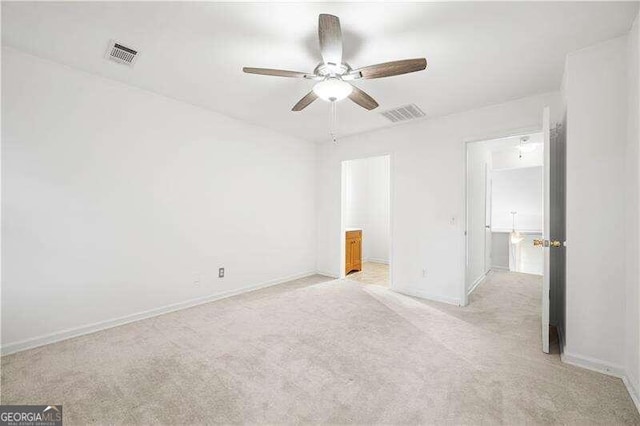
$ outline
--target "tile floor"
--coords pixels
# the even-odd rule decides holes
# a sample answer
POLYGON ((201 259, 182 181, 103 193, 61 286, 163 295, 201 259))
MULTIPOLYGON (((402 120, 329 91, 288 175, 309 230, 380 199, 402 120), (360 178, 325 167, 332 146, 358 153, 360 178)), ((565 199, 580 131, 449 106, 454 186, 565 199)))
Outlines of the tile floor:
POLYGON ((377 285, 387 287, 389 287, 389 266, 386 264, 370 262, 364 262, 363 265, 362 271, 357 272, 353 272, 347 275, 345 279, 356 281, 364 284, 377 285))

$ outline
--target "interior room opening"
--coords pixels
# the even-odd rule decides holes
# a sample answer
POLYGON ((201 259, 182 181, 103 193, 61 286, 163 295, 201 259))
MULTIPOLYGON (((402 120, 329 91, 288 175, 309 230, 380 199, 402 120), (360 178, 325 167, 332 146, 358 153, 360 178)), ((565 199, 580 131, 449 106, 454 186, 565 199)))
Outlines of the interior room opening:
POLYGON ((379 156, 350 160, 342 162, 342 232, 343 236, 342 265, 342 276, 366 285, 390 286, 390 189, 390 156, 379 156))
POLYGON ((491 271, 508 271, 543 276, 543 251, 533 241, 542 239, 543 213, 543 171, 544 157, 542 132, 517 136, 467 143, 467 232, 466 291, 469 296, 491 271))

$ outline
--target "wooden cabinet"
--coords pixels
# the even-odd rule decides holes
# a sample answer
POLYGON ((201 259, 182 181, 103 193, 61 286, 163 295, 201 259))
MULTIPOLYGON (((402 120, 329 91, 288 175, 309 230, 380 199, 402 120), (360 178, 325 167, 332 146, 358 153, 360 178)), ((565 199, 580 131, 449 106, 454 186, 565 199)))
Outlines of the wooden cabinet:
POLYGON ((345 253, 346 257, 345 262, 345 273, 347 274, 352 271, 362 271, 362 231, 360 230, 346 231, 346 248, 345 253))

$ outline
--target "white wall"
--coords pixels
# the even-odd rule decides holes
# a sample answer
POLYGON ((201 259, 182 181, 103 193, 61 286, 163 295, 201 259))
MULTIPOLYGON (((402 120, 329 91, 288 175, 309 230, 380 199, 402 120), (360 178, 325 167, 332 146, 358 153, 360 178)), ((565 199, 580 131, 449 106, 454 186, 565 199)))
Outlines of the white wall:
POLYGON ((489 178, 491 171, 491 153, 487 144, 483 142, 467 143, 467 178, 466 182, 467 200, 467 250, 466 287, 468 292, 490 269, 490 246, 487 248, 487 239, 490 239, 490 232, 484 227, 489 224, 490 216, 487 211, 490 206, 487 199, 489 178))
POLYGON ((533 243, 534 239, 541 239, 543 234, 537 234, 533 233, 522 235, 523 239, 514 251, 516 254, 513 264, 514 266, 513 270, 518 272, 539 275, 543 275, 544 263, 544 252, 540 247, 536 247, 533 243))
MULTIPOLYGON (((529 141, 527 142, 535 147, 533 151, 526 151, 520 152, 516 145, 505 149, 492 149, 492 170, 539 166, 543 165, 543 143, 542 133, 536 133, 529 136, 529 141)), ((489 142, 494 145, 501 141, 489 142)))
POLYGON ((368 168, 368 164, 366 160, 353 160, 344 163, 345 171, 345 224, 347 228, 364 228, 368 218, 368 193, 369 189, 368 168))
POLYGON ((363 232, 363 260, 384 263, 389 263, 389 211, 390 185, 389 156, 378 156, 368 158, 348 161, 344 163, 346 170, 345 224, 347 228, 361 228, 363 232))
POLYGON ((517 150, 509 149, 511 150, 504 150, 492 152, 492 162, 494 170, 501 169, 506 169, 522 167, 531 167, 543 164, 543 150, 541 146, 530 152, 522 152, 522 158, 519 158, 519 154, 517 150))
POLYGON ((568 56, 563 90, 567 106, 567 223, 566 344, 563 357, 566 361, 622 376, 636 404, 640 410, 640 318, 639 265, 640 217, 639 200, 640 128, 640 95, 639 72, 640 66, 639 25, 637 16, 629 35, 576 52, 568 56))
POLYGON ((392 287, 396 290, 457 304, 464 300, 464 154, 464 140, 483 140, 540 129, 542 108, 549 104, 555 112, 559 111, 560 98, 558 92, 526 98, 447 117, 422 120, 386 129, 341 139, 337 145, 318 144, 318 270, 335 275, 340 274, 341 164, 344 160, 391 153, 392 255, 392 287))
POLYGON ((625 342, 625 242, 628 235, 625 226, 625 193, 626 181, 625 170, 627 147, 627 37, 622 37, 570 54, 567 59, 566 82, 567 116, 567 172, 566 179, 567 201, 566 344, 564 356, 566 360, 593 364, 617 373, 622 371, 625 360, 624 352, 625 342))
POLYGON ((516 230, 530 232, 541 232, 542 228, 543 196, 543 171, 541 166, 514 169, 496 170, 492 171, 492 195, 491 222, 492 230, 499 231, 511 231, 513 222, 511 212, 517 212, 515 218, 516 230))
POLYGON ((640 404, 640 313, 639 309, 640 301, 639 259, 640 253, 638 246, 640 235, 639 219, 640 211, 638 205, 640 186, 639 182, 640 128, 639 124, 640 114, 640 87, 639 80, 640 58, 640 15, 637 16, 628 38, 627 52, 628 58, 628 114, 627 127, 628 131, 627 150, 627 159, 625 179, 627 184, 626 199, 626 225, 627 243, 625 247, 626 257, 626 303, 625 364, 626 374, 636 398, 636 402, 640 404))
POLYGON ((2 48, 2 236, 2 343, 5 349, 15 343, 173 304, 315 271, 315 145, 258 127, 248 125, 212 112, 8 49, 2 48), (226 266, 227 277, 217 279, 217 268, 226 266))
POLYGON ((509 270, 510 246, 510 234, 506 232, 492 232, 492 241, 491 258, 492 260, 491 267, 497 269, 509 270))
POLYGON ((389 263, 390 235, 390 162, 388 156, 368 158, 369 168, 369 222, 367 226, 367 238, 368 242, 364 242, 367 249, 366 259, 370 261, 375 261, 385 263, 389 263))

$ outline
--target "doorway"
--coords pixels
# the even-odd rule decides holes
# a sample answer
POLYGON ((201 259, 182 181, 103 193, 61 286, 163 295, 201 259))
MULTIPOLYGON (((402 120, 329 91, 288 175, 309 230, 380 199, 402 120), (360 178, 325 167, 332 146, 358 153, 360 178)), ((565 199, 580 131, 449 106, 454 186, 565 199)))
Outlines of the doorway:
POLYGON ((391 168, 389 155, 378 156, 342 161, 342 245, 341 249, 342 257, 341 276, 366 285, 390 286, 391 236, 390 228, 391 200, 391 168))
POLYGON ((466 143, 467 172, 466 177, 466 246, 465 292, 467 297, 484 281, 488 274, 497 271, 506 271, 530 274, 542 277, 544 266, 543 251, 534 246, 534 240, 541 240, 543 232, 543 168, 544 164, 543 133, 534 132, 502 138, 466 143))
POLYGON ((524 276, 541 278, 529 281, 535 286, 540 297, 541 348, 547 354, 555 340, 564 341, 565 281, 565 220, 566 122, 552 125, 550 107, 545 107, 542 112, 542 131, 477 142, 465 142, 465 279, 462 291, 465 306, 471 294, 492 271, 508 271, 510 283, 524 276), (505 222, 508 212, 512 223, 505 222), (487 267, 487 257, 491 266, 487 267))

